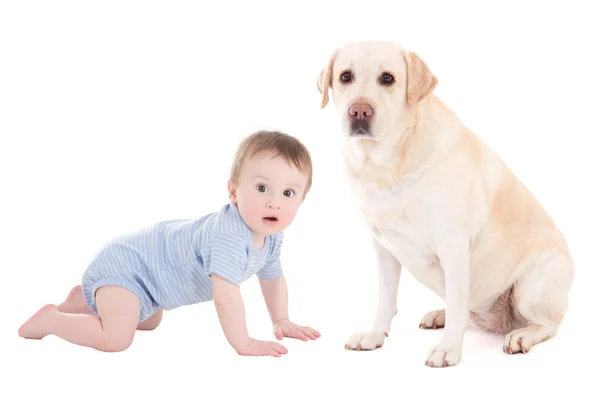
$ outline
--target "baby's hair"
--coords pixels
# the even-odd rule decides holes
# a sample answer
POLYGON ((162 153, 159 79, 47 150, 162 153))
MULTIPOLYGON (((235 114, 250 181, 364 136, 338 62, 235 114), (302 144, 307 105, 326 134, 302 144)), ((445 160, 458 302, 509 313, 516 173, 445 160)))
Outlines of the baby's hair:
POLYGON ((281 157, 292 166, 292 164, 308 177, 307 185, 304 193, 307 194, 312 184, 312 162, 310 154, 307 148, 296 138, 288 134, 275 130, 262 130, 251 134, 244 139, 239 145, 235 155, 230 174, 230 179, 233 183, 237 183, 242 165, 244 161, 260 153, 271 153, 276 157, 281 157))

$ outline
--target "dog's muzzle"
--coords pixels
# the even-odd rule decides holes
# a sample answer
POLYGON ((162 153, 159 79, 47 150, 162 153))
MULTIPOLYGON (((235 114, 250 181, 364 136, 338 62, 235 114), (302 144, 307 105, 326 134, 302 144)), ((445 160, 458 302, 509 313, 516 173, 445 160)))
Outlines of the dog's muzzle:
POLYGON ((370 137, 372 136, 371 127, 371 123, 368 121, 359 121, 355 120, 351 122, 349 128, 349 135, 355 137, 361 136, 370 137))
POLYGON ((353 103, 348 111, 349 125, 349 135, 355 137, 361 136, 370 137, 372 136, 371 125, 374 112, 373 108, 369 104, 363 103, 353 103))

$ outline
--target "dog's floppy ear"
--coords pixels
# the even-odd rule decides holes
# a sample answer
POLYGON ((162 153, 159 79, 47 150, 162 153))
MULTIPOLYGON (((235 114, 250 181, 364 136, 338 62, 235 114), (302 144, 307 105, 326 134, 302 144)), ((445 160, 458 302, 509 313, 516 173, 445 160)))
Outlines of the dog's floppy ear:
POLYGON ((334 62, 336 57, 337 51, 334 51, 330 57, 328 64, 319 74, 317 80, 317 87, 318 91, 322 94, 322 99, 321 108, 324 108, 328 103, 329 98, 328 95, 329 89, 332 85, 332 71, 334 62))
POLYGON ((428 96, 435 88, 438 82, 436 76, 432 74, 425 62, 416 54, 410 51, 406 51, 403 53, 407 68, 407 87, 406 92, 408 105, 411 107, 415 105, 424 98, 428 96))

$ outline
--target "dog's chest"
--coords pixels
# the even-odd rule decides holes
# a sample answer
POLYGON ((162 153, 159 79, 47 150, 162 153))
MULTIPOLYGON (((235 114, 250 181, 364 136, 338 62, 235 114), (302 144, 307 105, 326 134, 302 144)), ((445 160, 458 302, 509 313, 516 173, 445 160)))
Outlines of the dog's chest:
POLYGON ((372 226, 373 233, 382 247, 389 251, 400 263, 402 267, 407 269, 415 279, 443 298, 445 291, 445 285, 444 272, 439 260, 434 251, 434 247, 429 235, 419 226, 411 222, 409 218, 399 219, 390 218, 384 223, 372 226))
POLYGON ((402 223, 406 224, 411 222, 407 217, 409 212, 418 201, 420 195, 417 186, 420 176, 412 175, 407 177, 397 184, 390 188, 380 188, 377 184, 358 180, 352 182, 352 187, 360 206, 360 211, 370 224, 384 224, 388 221, 390 216, 394 219, 394 224, 402 223))
POLYGON ((436 293, 443 297, 445 291, 444 274, 434 250, 432 230, 433 223, 427 200, 431 194, 425 188, 429 186, 422 176, 412 175, 390 189, 384 190, 377 189, 374 185, 364 182, 356 182, 353 187, 359 203, 360 210, 366 222, 382 247, 389 251, 416 279, 436 293))
POLYGON ((403 185, 399 185, 390 190, 380 190, 363 186, 357 192, 361 213, 374 234, 383 246, 387 249, 402 263, 406 265, 432 265, 435 259, 430 238, 429 224, 425 217, 426 213, 422 208, 422 202, 418 200, 421 195, 414 181, 405 181, 403 185))

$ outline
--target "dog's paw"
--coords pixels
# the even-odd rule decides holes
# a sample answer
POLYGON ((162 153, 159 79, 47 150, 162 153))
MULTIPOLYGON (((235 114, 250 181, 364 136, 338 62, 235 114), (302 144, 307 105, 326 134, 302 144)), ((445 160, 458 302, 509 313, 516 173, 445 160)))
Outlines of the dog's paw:
POLYGON ((514 330, 506 335, 503 351, 508 354, 512 354, 521 353, 525 354, 529 352, 533 346, 547 339, 549 334, 548 329, 538 325, 534 325, 523 328, 514 330))
POLYGON ((354 350, 358 351, 365 350, 372 350, 381 347, 385 341, 385 337, 387 337, 387 333, 383 332, 360 332, 352 335, 346 343, 345 348, 347 350, 354 350))
POLYGON ((443 367, 454 366, 458 364, 461 358, 462 352, 462 347, 460 344, 450 345, 441 345, 441 344, 434 347, 429 351, 425 365, 432 367, 443 367))
POLYGON ((441 309, 442 310, 435 310, 430 312, 424 316, 418 328, 425 329, 436 329, 441 328, 445 326, 445 310, 441 309))

